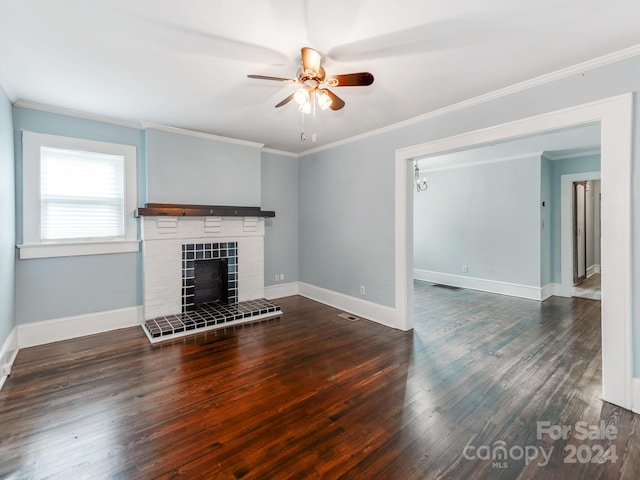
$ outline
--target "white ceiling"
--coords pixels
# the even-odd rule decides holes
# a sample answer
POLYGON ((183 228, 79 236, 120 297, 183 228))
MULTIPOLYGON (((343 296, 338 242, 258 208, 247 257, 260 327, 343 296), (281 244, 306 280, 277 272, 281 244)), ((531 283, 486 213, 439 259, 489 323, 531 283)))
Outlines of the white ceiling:
POLYGON ((640 44, 640 2, 636 0, 398 0, 390 1, 210 0, 0 0, 0 83, 11 98, 132 121, 161 124, 262 143, 268 147, 291 152, 301 152, 402 121, 545 74, 640 44), (311 46, 325 56, 324 66, 329 74, 369 71, 376 77, 372 87, 341 87, 333 90, 347 102, 344 110, 319 112, 316 119, 317 143, 299 141, 300 115, 293 103, 277 109, 273 107, 295 88, 284 83, 247 79, 248 73, 294 78, 302 46, 311 46))

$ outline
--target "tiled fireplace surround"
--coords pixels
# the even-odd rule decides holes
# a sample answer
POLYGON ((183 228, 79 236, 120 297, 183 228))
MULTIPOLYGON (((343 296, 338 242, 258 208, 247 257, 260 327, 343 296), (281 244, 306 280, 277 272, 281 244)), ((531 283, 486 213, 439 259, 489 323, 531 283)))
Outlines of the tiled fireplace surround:
MULTIPOLYGON (((227 319, 202 323, 204 327, 230 322, 245 321, 280 313, 278 306, 267 302, 248 302, 264 298, 264 219, 257 217, 182 217, 146 216, 140 218, 141 223, 143 254, 144 312, 146 333, 152 341, 165 337, 166 332, 153 333, 160 322, 182 324, 184 328, 176 328, 175 333, 188 333, 190 323, 185 327, 184 312, 194 309, 188 304, 192 301, 191 279, 193 263, 196 259, 226 258, 228 263, 229 281, 229 302, 234 306, 235 315, 227 313, 233 309, 225 307, 227 319), (248 305, 257 310, 248 314, 248 305)), ((196 329, 201 326, 187 317, 196 329)), ((205 319, 212 312, 205 312, 205 319)), ((204 316, 196 314, 198 320, 204 316)))

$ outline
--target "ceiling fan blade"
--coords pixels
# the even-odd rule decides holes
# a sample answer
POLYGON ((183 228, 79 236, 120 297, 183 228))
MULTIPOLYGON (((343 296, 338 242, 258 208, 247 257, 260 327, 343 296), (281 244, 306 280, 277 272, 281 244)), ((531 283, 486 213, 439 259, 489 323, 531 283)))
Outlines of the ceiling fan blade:
MULTIPOLYGON (((259 44, 255 44, 244 42, 238 39, 222 36, 206 29, 191 28, 172 21, 162 21, 154 16, 133 14, 125 20, 131 26, 123 25, 124 18, 118 17, 118 26, 124 28, 131 28, 133 33, 140 33, 140 27, 144 27, 145 41, 149 42, 155 46, 160 45, 170 50, 192 54, 236 60, 241 59, 247 62, 274 65, 286 65, 290 60, 288 56, 278 51, 259 44)), ((112 7, 105 15, 112 14, 114 9, 112 7)))
POLYGON ((247 75, 248 78, 265 80, 282 81, 288 83, 298 83, 297 79, 293 79, 278 77, 260 75, 256 75, 250 74, 252 75, 247 75))
POLYGON ((275 108, 281 107, 282 106, 288 103, 294 98, 295 92, 291 94, 275 106, 275 108))
POLYGON ((336 75, 332 75, 326 79, 326 83, 332 87, 353 86, 366 86, 371 85, 374 81, 374 77, 371 73, 367 72, 361 72, 357 73, 344 74, 336 75))
POLYGON ((345 105, 345 102, 340 98, 328 89, 324 89, 324 90, 327 94, 331 98, 332 102, 329 108, 333 110, 338 110, 342 109, 345 105))
POLYGON ((302 62, 303 70, 307 73, 311 74, 314 76, 320 76, 322 58, 320 54, 312 48, 308 47, 303 47, 301 50, 302 58, 302 62))
MULTIPOLYGON (((456 48, 467 48, 471 44, 476 44, 482 36, 482 32, 488 25, 483 26, 467 17, 458 16, 454 18, 449 18, 445 21, 434 21, 413 27, 359 40, 354 42, 333 47, 327 53, 326 57, 343 62, 387 58, 408 55, 420 55, 432 52, 439 52, 456 48)), ((495 25, 496 30, 501 27, 495 25)))

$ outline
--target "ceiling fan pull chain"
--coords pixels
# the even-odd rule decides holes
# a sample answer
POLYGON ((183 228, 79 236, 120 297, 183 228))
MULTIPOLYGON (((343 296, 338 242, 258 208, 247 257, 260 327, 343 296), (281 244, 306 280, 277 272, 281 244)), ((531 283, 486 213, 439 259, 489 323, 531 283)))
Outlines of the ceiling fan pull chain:
POLYGON ((316 93, 315 89, 312 93, 312 97, 310 100, 312 104, 312 142, 316 142, 316 93))
POLYGON ((304 130, 304 120, 305 114, 301 112, 300 114, 301 122, 301 126, 300 141, 305 141, 306 139, 305 133, 304 130))

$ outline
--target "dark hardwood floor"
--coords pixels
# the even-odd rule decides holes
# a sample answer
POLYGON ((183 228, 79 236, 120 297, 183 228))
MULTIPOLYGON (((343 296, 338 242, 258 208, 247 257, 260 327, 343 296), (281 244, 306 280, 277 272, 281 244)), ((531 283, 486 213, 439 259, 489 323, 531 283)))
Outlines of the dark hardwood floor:
POLYGON ((440 478, 463 479, 636 479, 640 473, 640 423, 636 415, 601 401, 600 303, 592 300, 553 297, 543 303, 465 290, 453 290, 416 283, 416 325, 413 332, 395 331, 365 320, 349 321, 337 316, 340 311, 298 296, 277 300, 285 314, 278 318, 204 333, 151 346, 138 327, 20 350, 9 379, 0 393, 0 478, 129 479, 173 478, 236 479, 423 479, 440 478), (603 421, 610 438, 580 439, 583 427, 599 426, 603 421), (572 435, 565 439, 537 433, 543 427, 573 426, 572 435))

